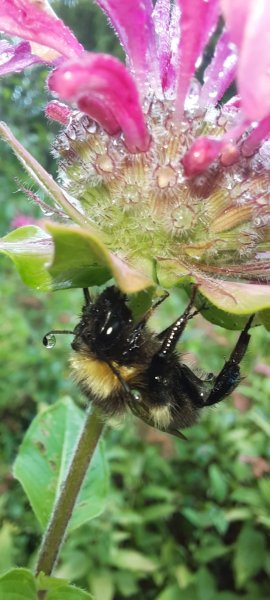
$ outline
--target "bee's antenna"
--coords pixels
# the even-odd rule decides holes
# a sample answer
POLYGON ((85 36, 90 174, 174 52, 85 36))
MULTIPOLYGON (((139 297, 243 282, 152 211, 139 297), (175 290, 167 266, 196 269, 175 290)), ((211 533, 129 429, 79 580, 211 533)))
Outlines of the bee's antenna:
POLYGON ((56 342, 55 337, 56 334, 70 334, 74 335, 74 331, 66 330, 50 330, 43 338, 43 345, 48 348, 50 348, 54 347, 56 342))

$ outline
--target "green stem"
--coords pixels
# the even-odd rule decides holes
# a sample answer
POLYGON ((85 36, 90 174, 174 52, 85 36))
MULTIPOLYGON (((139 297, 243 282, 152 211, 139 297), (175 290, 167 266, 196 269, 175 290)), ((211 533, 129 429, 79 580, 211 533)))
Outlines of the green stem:
POLYGON ((99 413, 96 409, 92 410, 90 406, 87 411, 86 416, 71 462, 65 481, 63 483, 49 522, 43 537, 36 567, 36 575, 41 571, 47 575, 51 574, 58 557, 59 551, 64 539, 69 522, 82 484, 96 447, 103 430, 104 426, 99 413))
MULTIPOLYGON (((72 220, 83 228, 88 230, 92 235, 101 236, 104 240, 104 234, 91 223, 89 218, 76 209, 76 207, 71 203, 66 195, 61 188, 38 162, 15 137, 10 129, 4 122, 0 121, 0 136, 10 145, 17 157, 29 174, 46 193, 50 196, 53 201, 57 203, 72 220)), ((48 210, 51 208, 48 205, 48 210)))

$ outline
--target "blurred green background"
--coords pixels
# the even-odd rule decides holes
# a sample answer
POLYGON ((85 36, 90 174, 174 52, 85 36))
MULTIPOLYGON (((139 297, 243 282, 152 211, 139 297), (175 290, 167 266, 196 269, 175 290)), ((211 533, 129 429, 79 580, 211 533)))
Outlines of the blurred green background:
MULTIPOLYGON (((183 442, 148 428, 131 417, 116 429, 107 428, 105 438, 111 477, 111 485, 105 513, 71 535, 63 547, 57 575, 69 578, 95 595, 96 600, 140 600, 268 600, 270 596, 270 555, 269 551, 270 507, 270 434, 269 411, 270 387, 270 336, 259 326, 252 333, 252 341, 242 367, 244 378, 233 396, 216 407, 205 411, 199 424, 187 431, 188 442, 183 442)), ((0 256, 1 315, 0 338, 0 432, 1 446, 0 485, 0 573, 15 565, 32 567, 41 534, 23 491, 12 476, 12 464, 25 431, 36 413, 63 396, 69 395, 83 405, 84 401, 69 378, 69 339, 58 339, 56 347, 48 351, 42 345, 42 337, 51 327, 72 327, 77 321, 83 297, 79 289, 46 295, 30 291, 22 284, 9 260, 0 256)), ((56 175, 56 167, 50 153, 50 145, 57 128, 44 120, 43 111, 46 101, 44 86, 46 73, 34 69, 23 76, 17 75, 2 80, 0 91, 1 118, 7 122, 21 141, 52 174, 56 175)), ((188 362, 208 371, 219 371, 237 336, 237 332, 227 332, 196 317, 188 328, 180 349, 188 362)), ((36 191, 8 148, 0 141, 0 226, 2 235, 12 228, 12 220, 21 213, 40 218, 39 210, 19 190, 20 184, 36 191)), ((74 5, 54 1, 55 9, 72 28, 87 48, 122 54, 103 17, 89 0, 82 0, 74 5)), ((165 327, 180 313, 185 304, 185 298, 176 292, 157 312, 151 324, 156 330, 165 327)))

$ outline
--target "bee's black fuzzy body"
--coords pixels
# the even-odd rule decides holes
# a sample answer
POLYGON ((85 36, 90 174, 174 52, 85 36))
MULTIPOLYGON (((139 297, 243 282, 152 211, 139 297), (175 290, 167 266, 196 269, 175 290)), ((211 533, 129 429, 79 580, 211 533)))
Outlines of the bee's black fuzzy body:
POLYGON ((150 425, 178 436, 182 437, 179 430, 194 424, 201 409, 205 406, 217 403, 229 394, 238 384, 240 380, 239 364, 244 356, 250 337, 248 333, 252 318, 248 322, 239 339, 230 357, 216 378, 211 374, 204 379, 197 376, 187 365, 183 364, 175 347, 188 321, 197 311, 192 310, 195 293, 183 315, 170 327, 157 336, 147 328, 147 317, 135 323, 126 302, 126 296, 113 286, 104 290, 94 303, 85 292, 86 301, 80 320, 74 331, 74 339, 71 345, 74 351, 71 361, 73 374, 83 393, 108 416, 119 415, 129 409, 137 416, 150 425))
POLYGON ((160 345, 155 336, 139 323, 134 325, 131 312, 125 302, 126 298, 116 287, 109 287, 98 298, 95 303, 87 304, 83 307, 82 317, 74 332, 75 338, 71 345, 77 354, 71 358, 71 364, 75 377, 83 392, 109 416, 123 413, 127 406, 127 390, 122 386, 124 382, 132 389, 141 387, 145 365, 150 363, 151 358, 160 345))

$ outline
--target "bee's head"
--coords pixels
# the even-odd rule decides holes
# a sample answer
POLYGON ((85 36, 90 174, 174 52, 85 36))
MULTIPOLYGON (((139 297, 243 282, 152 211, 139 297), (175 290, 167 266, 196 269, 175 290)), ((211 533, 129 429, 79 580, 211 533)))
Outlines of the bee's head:
POLYGON ((84 306, 81 321, 75 329, 75 338, 71 346, 75 350, 81 349, 81 343, 85 344, 97 357, 107 359, 113 359, 117 357, 127 343, 129 333, 132 328, 132 314, 126 304, 126 296, 115 287, 111 286, 103 291, 94 303, 88 303, 84 306))

